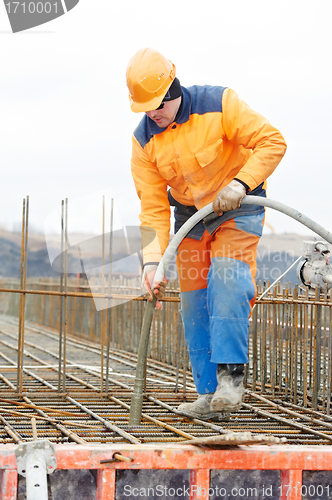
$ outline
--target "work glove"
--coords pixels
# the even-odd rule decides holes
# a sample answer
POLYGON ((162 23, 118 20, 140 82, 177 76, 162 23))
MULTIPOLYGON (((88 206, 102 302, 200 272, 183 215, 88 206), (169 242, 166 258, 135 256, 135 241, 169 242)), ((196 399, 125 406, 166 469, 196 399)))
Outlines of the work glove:
POLYGON ((143 270, 142 283, 142 288, 146 298, 149 302, 153 300, 153 294, 151 288, 153 284, 153 290, 157 300, 155 305, 156 309, 162 309, 162 305, 160 301, 165 293, 166 286, 168 281, 166 280, 165 275, 162 281, 158 283, 154 283, 154 279, 156 271, 158 266, 154 264, 151 264, 144 266, 143 270))
POLYGON ((219 192, 213 202, 213 208, 214 212, 221 216, 226 211, 238 209, 240 207, 242 199, 246 196, 246 189, 241 183, 236 180, 233 180, 219 192))

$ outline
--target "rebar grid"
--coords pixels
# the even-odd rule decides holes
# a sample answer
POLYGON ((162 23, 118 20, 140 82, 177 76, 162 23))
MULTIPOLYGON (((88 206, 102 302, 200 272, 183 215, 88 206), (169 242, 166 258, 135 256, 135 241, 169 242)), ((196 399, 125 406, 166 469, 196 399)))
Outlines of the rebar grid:
MULTIPOLYGON (((328 293, 311 295, 289 285, 282 291, 280 285, 265 296, 263 300, 258 301, 251 318, 249 339, 250 349, 249 364, 247 368, 247 381, 253 390, 272 391, 272 396, 277 389, 282 392, 295 403, 299 402, 305 407, 312 405, 314 409, 323 408, 330 415, 330 392, 332 379, 331 368, 332 349, 331 336, 331 299, 328 293)), ((172 366, 178 375, 182 372, 189 373, 190 369, 188 357, 184 341, 178 301, 176 283, 168 294, 168 301, 163 303, 163 310, 156 312, 151 329, 149 356, 155 360, 172 366)), ((108 344, 104 341, 103 360, 107 364, 107 350, 112 349, 123 350, 134 355, 137 351, 143 313, 144 301, 132 300, 109 310, 107 334, 108 344)), ((67 333, 89 340, 100 342, 101 337, 100 330, 105 327, 101 320, 101 315, 104 311, 96 312, 90 293, 85 298, 83 291, 80 297, 67 296, 67 333)), ((43 302, 37 307, 40 297, 34 294, 27 294, 25 318, 59 331, 59 317, 56 313, 60 306, 58 297, 44 290, 43 302)), ((14 314, 17 305, 17 294, 10 294, 11 299, 7 311, 14 314)), ((259 296, 266 288, 259 284, 258 288, 259 296)), ((117 283, 114 283, 111 288, 116 290, 117 283)), ((131 279, 126 290, 130 291, 131 279)), ((120 287, 126 281, 122 278, 120 287)))
POLYGON ((257 302, 251 319, 249 340, 250 360, 246 370, 247 394, 242 408, 218 423, 189 419, 177 412, 179 402, 195 400, 196 395, 179 312, 179 291, 177 282, 171 282, 163 304, 163 311, 156 312, 152 323, 147 366, 145 399, 143 405, 142 426, 130 426, 128 420, 144 306, 143 298, 138 296, 139 280, 112 277, 111 266, 112 261, 113 207, 112 201, 108 280, 105 274, 105 202, 103 198, 102 245, 102 278, 100 286, 91 291, 82 279, 69 280, 67 271, 68 201, 62 201, 60 282, 27 279, 28 224, 29 198, 23 201, 22 230, 21 275, 19 284, 13 280, 1 283, 2 312, 6 313, 0 320, 0 419, 3 425, 0 429, 0 442, 18 442, 44 436, 55 442, 73 441, 80 444, 91 442, 112 443, 174 442, 192 438, 245 430, 258 434, 265 433, 287 438, 289 443, 304 444, 329 444, 332 439, 330 408, 332 344, 331 337, 331 298, 327 293, 311 295, 289 285, 283 289, 278 285, 264 294, 270 283, 258 284, 258 297, 265 296, 257 302), (94 304, 97 299, 106 306, 98 312, 94 304))
POLYGON ((0 327, 1 385, 1 413, 3 426, 0 430, 0 443, 8 443, 33 440, 32 417, 36 418, 37 435, 56 443, 61 443, 71 440, 78 443, 106 443, 127 442, 134 443, 163 442, 178 442, 195 437, 206 437, 234 431, 250 431, 258 436, 263 433, 286 438, 289 444, 329 444, 332 439, 332 418, 321 411, 317 411, 284 401, 284 394, 275 389, 275 395, 263 396, 248 389, 244 405, 238 412, 232 413, 229 419, 218 423, 189 419, 177 412, 177 407, 183 400, 192 401, 196 398, 191 376, 187 375, 187 388, 186 397, 180 389, 175 393, 176 384, 183 381, 183 374, 177 375, 175 369, 150 359, 148 363, 153 373, 153 381, 148 381, 143 406, 142 425, 134 427, 128 425, 130 403, 135 363, 134 354, 121 351, 111 350, 110 360, 109 391, 107 395, 100 390, 100 349, 96 346, 85 346, 82 342, 68 339, 66 377, 67 394, 58 392, 58 336, 42 329, 25 325, 24 371, 24 393, 18 394, 13 389, 16 374, 17 338, 17 324, 11 319, 2 318, 0 327))

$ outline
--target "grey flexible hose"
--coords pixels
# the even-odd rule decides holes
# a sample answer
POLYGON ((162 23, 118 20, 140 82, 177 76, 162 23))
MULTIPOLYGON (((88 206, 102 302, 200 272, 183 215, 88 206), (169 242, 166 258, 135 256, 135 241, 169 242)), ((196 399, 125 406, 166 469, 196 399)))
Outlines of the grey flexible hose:
MULTIPOLYGON (((268 207, 281 212, 296 220, 310 229, 327 241, 332 245, 332 234, 321 226, 297 210, 290 207, 277 201, 258 196, 249 195, 244 198, 241 203, 243 205, 256 205, 268 207)), ((164 275, 170 261, 182 240, 186 235, 198 222, 206 217, 213 212, 212 203, 211 203, 194 214, 180 229, 173 238, 165 252, 158 267, 155 277, 156 282, 161 281, 164 275)))
MULTIPOLYGON (((152 302, 147 302, 144 315, 139 346, 135 381, 130 410, 129 425, 140 425, 141 421, 143 398, 145 383, 146 363, 150 331, 156 299, 154 298, 152 302)), ((328 243, 332 244, 332 234, 321 226, 297 210, 294 209, 277 201, 258 196, 249 195, 244 198, 241 204, 265 206, 281 212, 296 220, 310 229, 327 241, 328 243)), ((212 203, 199 210, 189 219, 185 222, 169 244, 160 262, 155 275, 155 282, 162 281, 169 263, 182 240, 197 223, 213 212, 212 203)))

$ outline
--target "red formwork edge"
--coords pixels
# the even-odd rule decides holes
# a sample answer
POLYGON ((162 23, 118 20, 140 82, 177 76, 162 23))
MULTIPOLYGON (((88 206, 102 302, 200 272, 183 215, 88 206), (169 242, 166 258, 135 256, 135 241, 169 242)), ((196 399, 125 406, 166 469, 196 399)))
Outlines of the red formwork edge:
MULTIPOLYGON (((209 496, 210 476, 210 471, 219 469, 244 470, 281 470, 281 500, 301 500, 302 471, 316 471, 332 470, 332 446, 298 446, 294 445, 254 446, 240 446, 236 448, 220 449, 212 449, 208 447, 197 447, 189 445, 168 445, 155 443, 140 445, 96 445, 86 446, 71 444, 55 445, 57 469, 97 469, 97 500, 115 500, 115 478, 117 469, 190 469, 190 500, 208 500, 209 496), (111 459, 116 452, 125 457, 132 458, 132 462, 116 461, 101 465, 102 460, 111 459)), ((15 455, 16 445, 0 445, 0 499, 5 500, 16 500, 17 492, 17 471, 15 455)))

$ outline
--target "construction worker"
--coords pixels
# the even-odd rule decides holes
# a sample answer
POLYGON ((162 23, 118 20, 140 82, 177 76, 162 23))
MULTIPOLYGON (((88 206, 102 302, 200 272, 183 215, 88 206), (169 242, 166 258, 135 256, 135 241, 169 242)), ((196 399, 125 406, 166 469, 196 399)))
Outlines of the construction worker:
POLYGON ((132 173, 138 195, 141 201, 141 227, 143 250, 143 281, 152 301, 151 286, 157 299, 162 299, 166 282, 152 284, 158 264, 169 242, 170 220, 170 206, 174 206, 175 232, 199 209, 212 202, 215 216, 197 224, 180 243, 176 260, 181 292, 181 314, 198 398, 195 402, 181 404, 179 410, 202 419, 219 418, 221 413, 240 408, 243 397, 244 366, 248 361, 248 337, 249 319, 256 295, 255 277, 257 245, 263 229, 264 207, 240 204, 246 195, 265 196, 266 180, 278 165, 286 150, 285 140, 277 129, 240 99, 234 90, 219 86, 194 86, 186 88, 180 85, 174 64, 153 48, 145 48, 138 51, 129 62, 126 75, 132 112, 145 112, 132 137, 132 173), (154 230, 157 237, 151 241, 154 230))

